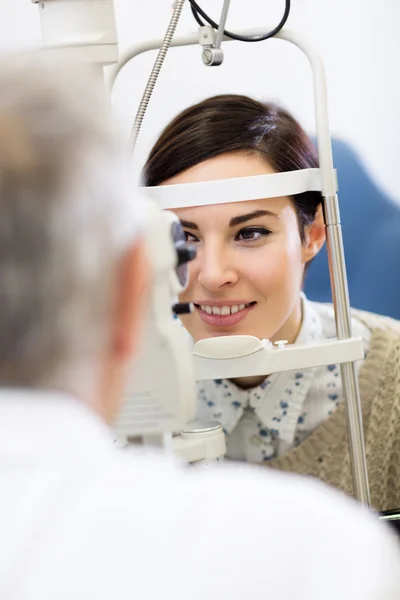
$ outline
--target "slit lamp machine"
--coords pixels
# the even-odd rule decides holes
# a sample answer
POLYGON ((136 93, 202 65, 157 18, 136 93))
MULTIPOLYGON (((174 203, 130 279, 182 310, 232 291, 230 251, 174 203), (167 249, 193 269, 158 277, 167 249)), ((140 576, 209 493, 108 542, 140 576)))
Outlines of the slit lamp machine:
MULTIPOLYGON (((355 363, 364 358, 362 340, 352 336, 350 309, 338 198, 337 176, 333 164, 324 65, 319 55, 303 36, 283 27, 291 3, 287 0, 285 15, 280 25, 265 36, 268 27, 240 31, 234 38, 246 41, 261 41, 272 36, 296 46, 307 58, 312 72, 313 82, 315 121, 320 168, 236 179, 138 189, 151 215, 147 235, 149 254, 155 269, 155 278, 146 318, 144 345, 132 368, 132 378, 125 391, 122 410, 116 423, 116 435, 122 444, 134 443, 139 437, 144 443, 161 444, 196 466, 223 458, 225 451, 224 433, 218 423, 195 422, 196 381, 262 375, 339 363, 346 411, 354 493, 358 501, 369 506, 370 500, 360 398, 355 363), (189 261, 195 257, 195 251, 187 245, 178 219, 169 209, 298 194, 306 191, 319 191, 323 196, 327 246, 337 335, 335 339, 304 345, 276 344, 250 336, 217 337, 192 343, 174 315, 192 310, 190 306, 180 304, 175 300, 187 283, 189 261)), ((146 110, 167 53, 171 48, 199 45, 205 69, 223 63, 223 44, 234 41, 225 29, 230 0, 224 0, 219 25, 201 24, 196 32, 174 36, 185 0, 176 0, 164 39, 151 40, 134 46, 123 55, 119 55, 113 0, 31 0, 39 7, 43 46, 68 54, 69 58, 90 62, 103 72, 110 91, 123 68, 136 57, 151 50, 159 50, 138 109, 130 137, 134 148, 146 110)), ((194 15, 199 17, 195 2, 189 0, 194 15)))

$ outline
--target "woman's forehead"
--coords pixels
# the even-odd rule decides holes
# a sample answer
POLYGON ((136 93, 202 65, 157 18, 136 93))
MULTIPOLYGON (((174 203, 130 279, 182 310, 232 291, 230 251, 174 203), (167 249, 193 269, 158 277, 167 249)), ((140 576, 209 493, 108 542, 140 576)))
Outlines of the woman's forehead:
POLYGON ((243 153, 227 153, 209 159, 198 164, 164 182, 162 185, 170 185, 194 183, 224 179, 270 174, 275 172, 269 164, 259 156, 255 154, 243 153))

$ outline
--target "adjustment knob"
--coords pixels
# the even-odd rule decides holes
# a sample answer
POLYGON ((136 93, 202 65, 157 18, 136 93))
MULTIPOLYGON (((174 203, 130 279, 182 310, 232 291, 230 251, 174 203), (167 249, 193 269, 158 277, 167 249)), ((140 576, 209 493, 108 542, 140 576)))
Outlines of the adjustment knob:
POLYGON ((173 312, 177 315, 188 314, 194 311, 194 305, 191 303, 178 303, 172 306, 173 312))
POLYGON ((178 258, 177 265, 178 267, 187 263, 195 259, 196 255, 196 248, 193 246, 188 246, 184 245, 186 246, 181 246, 176 248, 177 256, 177 260, 178 258))
POLYGON ((279 349, 285 349, 285 347, 288 343, 288 341, 286 340, 279 340, 275 342, 275 344, 278 348, 279 349))

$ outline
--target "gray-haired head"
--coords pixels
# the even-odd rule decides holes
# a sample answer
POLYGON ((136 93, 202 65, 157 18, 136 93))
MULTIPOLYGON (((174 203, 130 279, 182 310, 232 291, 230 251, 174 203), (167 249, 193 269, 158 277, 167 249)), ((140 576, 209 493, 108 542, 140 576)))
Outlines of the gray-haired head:
POLYGON ((110 115, 105 90, 88 67, 60 63, 40 52, 31 57, 9 57, 0 64, 0 386, 52 387, 62 385, 71 372, 82 371, 102 353, 109 332, 116 266, 125 248, 134 241, 140 220, 130 186, 128 156, 115 131, 110 115))

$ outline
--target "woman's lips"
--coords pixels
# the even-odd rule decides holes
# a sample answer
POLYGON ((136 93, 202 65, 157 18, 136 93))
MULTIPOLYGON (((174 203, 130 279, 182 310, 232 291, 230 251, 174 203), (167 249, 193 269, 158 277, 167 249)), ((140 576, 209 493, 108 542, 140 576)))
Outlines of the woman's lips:
POLYGON ((195 303, 195 307, 200 317, 203 321, 209 325, 219 327, 231 327, 236 325, 244 319, 254 307, 257 303, 253 302, 241 310, 233 314, 226 315, 216 314, 210 314, 203 310, 200 305, 196 304, 195 303))

